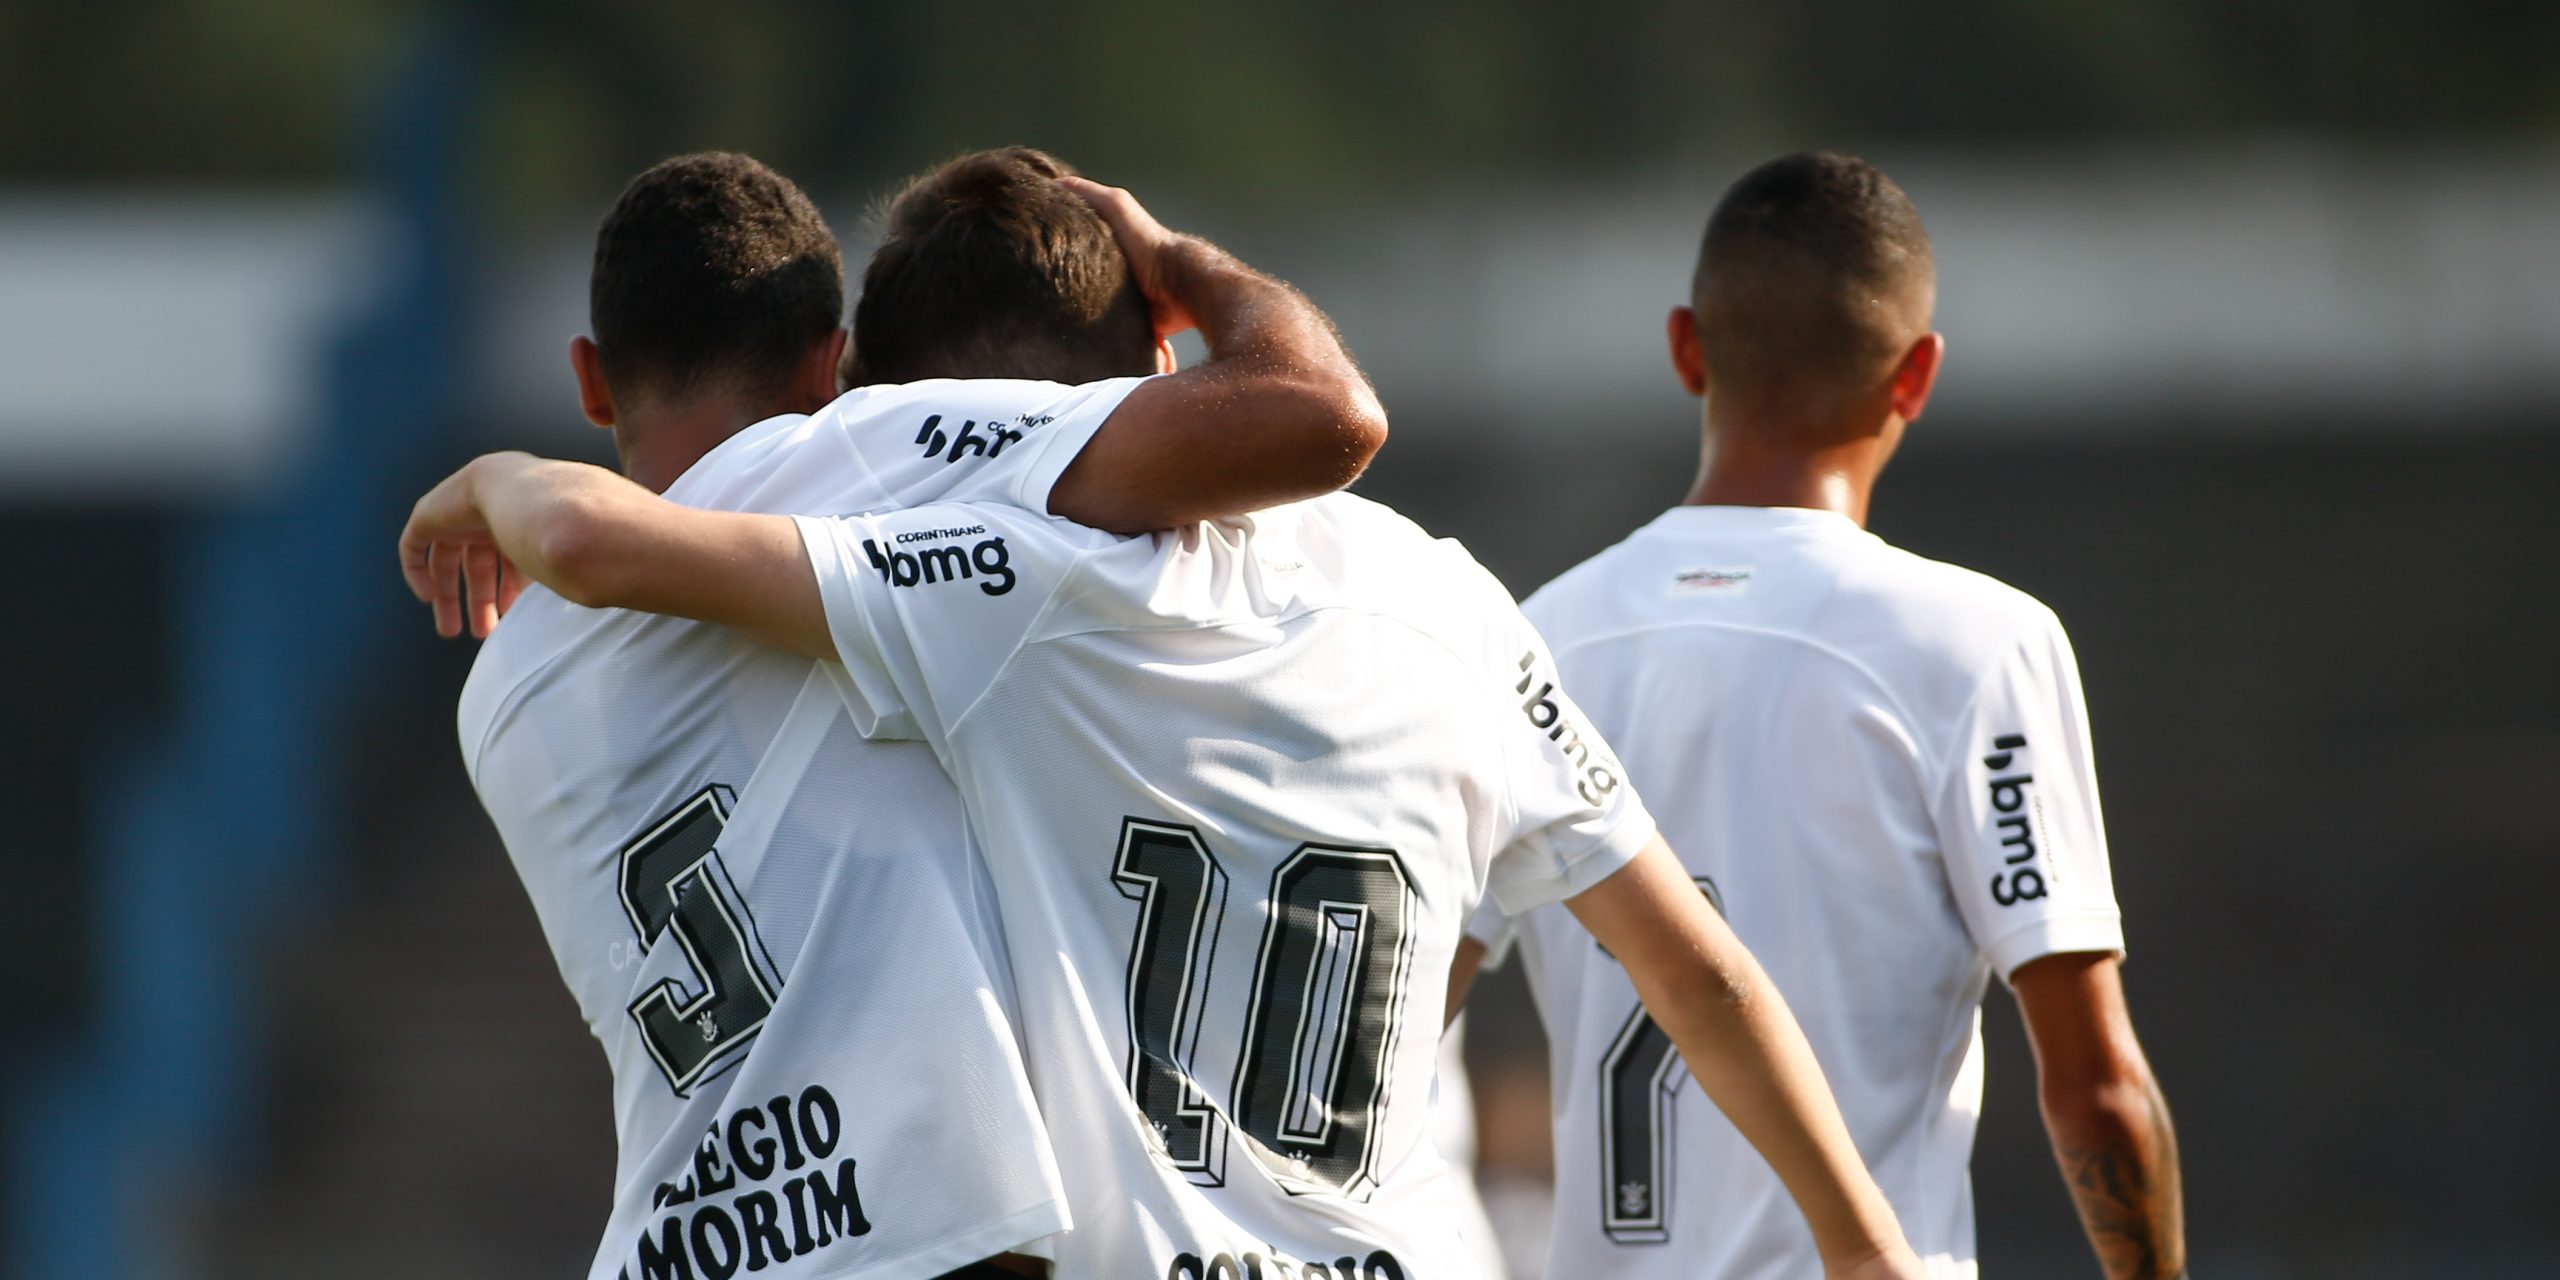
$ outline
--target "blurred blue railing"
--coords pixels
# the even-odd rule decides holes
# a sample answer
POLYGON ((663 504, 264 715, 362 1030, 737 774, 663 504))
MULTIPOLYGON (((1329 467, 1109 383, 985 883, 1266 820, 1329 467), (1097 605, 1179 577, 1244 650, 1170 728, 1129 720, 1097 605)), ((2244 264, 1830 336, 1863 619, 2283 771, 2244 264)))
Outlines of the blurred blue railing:
POLYGON ((180 1273, 172 1198, 248 1168, 261 1151, 255 1087, 264 1014, 253 972, 262 938, 328 899, 339 847, 367 838, 362 815, 347 813, 339 749, 367 674, 380 668, 395 626, 409 619, 391 555, 398 519, 442 450, 460 381, 457 331, 463 296, 461 137, 471 102, 469 44, 450 26, 421 36, 384 98, 369 149, 383 219, 372 295, 327 351, 319 424, 292 470, 253 499, 177 521, 172 610, 174 712, 169 721, 96 770, 91 881, 95 983, 81 1041, 41 1054, 12 1097, 9 1276, 48 1280, 157 1280, 180 1273))

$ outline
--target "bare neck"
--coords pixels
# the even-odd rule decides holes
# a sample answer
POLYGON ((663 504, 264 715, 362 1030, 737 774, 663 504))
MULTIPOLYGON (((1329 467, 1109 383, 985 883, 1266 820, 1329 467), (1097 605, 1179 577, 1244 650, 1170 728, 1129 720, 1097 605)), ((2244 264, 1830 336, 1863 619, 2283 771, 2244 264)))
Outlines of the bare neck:
POLYGON ((624 414, 612 429, 623 472, 636 482, 660 494, 704 456, 751 424, 785 412, 806 411, 722 396, 707 396, 678 404, 651 403, 624 414))
POLYGON ((1883 431, 1829 444, 1806 445, 1775 424, 1723 421, 1711 406, 1704 417, 1701 471, 1683 503, 1690 505, 1789 507, 1837 512, 1864 528, 1872 491, 1898 433, 1890 422, 1883 431))

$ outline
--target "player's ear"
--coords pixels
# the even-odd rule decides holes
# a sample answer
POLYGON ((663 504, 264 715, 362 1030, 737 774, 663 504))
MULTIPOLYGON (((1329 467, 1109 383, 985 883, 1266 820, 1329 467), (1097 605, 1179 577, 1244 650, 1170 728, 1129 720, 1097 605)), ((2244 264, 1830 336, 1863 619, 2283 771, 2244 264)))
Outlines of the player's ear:
POLYGON ((1925 334, 1914 342, 1895 369, 1889 387, 1890 404, 1895 415, 1906 422, 1917 420, 1925 408, 1941 366, 1946 345, 1943 335, 1933 331, 1925 334))
POLYGON ((603 373, 600 350, 590 336, 580 335, 573 338, 570 348, 570 358, 578 383, 582 412, 591 423, 600 428, 611 428, 616 423, 616 412, 611 393, 603 373))
POLYGON ((1171 374, 1178 371, 1179 366, 1168 337, 1160 335, 1155 342, 1155 362, 1156 372, 1160 374, 1171 374))
POLYGON ((1710 380, 1699 341, 1696 314, 1691 306, 1681 305, 1671 309, 1666 321, 1666 332, 1672 364, 1684 388, 1693 396, 1705 396, 1710 380))
POLYGON ((840 327, 832 330, 825 340, 813 345, 794 374, 791 389, 792 401, 801 412, 813 412, 835 399, 839 392, 840 372, 850 333, 840 327))

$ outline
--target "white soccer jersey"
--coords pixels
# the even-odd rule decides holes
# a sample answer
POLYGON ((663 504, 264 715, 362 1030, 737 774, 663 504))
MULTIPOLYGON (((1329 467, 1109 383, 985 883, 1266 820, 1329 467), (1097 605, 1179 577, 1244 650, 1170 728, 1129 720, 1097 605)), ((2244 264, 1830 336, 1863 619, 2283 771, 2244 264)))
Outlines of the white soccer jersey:
MULTIPOLYGON (((723 629, 655 615, 578 608, 539 588, 526 592, 481 650, 460 703, 460 735, 469 771, 531 897, 564 979, 612 1065, 619 1158, 611 1219, 589 1276, 597 1280, 753 1275, 783 1279, 931 1276, 1066 1227, 1056 1168, 1021 1066, 992 912, 954 791, 928 751, 914 744, 862 742, 822 665, 763 647, 723 629)), ((761 512, 870 510, 960 493, 1044 506, 1055 477, 1138 380, 1078 388, 1031 382, 932 382, 855 391, 816 415, 769 419, 718 446, 668 489, 685 505, 761 512)))
POLYGON ((1442 1162, 1426 1132, 1448 964, 1469 913, 1487 890, 1519 910, 1581 891, 1634 857, 1653 824, 1557 685, 1543 646, 1499 585, 1464 553, 1375 504, 1340 495, 1169 535, 1121 539, 1009 507, 940 505, 875 519, 801 521, 858 710, 884 731, 919 734, 952 771, 993 875, 1017 976, 1032 1082, 1066 1161, 1077 1226, 1057 1246, 1061 1280, 1192 1280, 1245 1276, 1370 1280, 1474 1276, 1442 1162))
MULTIPOLYGON (((1975 1275, 1969 1166, 1982 1082, 1978 1010, 1989 978, 2049 953, 2121 949, 2082 696, 2071 651, 2056 618, 2035 600, 1990 578, 1895 549, 1836 514, 1794 509, 1681 506, 1542 589, 1527 605, 1596 726, 1617 745, 1672 844, 1791 1002, 1861 1150, 1934 1278, 1975 1275)), ((1558 1196, 1550 1275, 1786 1280, 1821 1274, 1810 1231, 1774 1173, 1687 1077, 1664 1035, 1642 1013, 1629 978, 1567 914, 1541 909, 1512 922, 1481 911, 1470 930, 1498 948, 1515 932, 1552 1044, 1558 1196)))

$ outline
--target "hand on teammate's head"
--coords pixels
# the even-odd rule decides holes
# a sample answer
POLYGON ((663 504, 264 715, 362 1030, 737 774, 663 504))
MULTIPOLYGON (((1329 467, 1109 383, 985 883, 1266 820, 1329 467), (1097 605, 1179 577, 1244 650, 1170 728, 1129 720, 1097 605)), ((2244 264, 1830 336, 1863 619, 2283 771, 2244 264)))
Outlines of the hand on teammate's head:
POLYGON ((1168 337, 1195 328, 1197 323, 1184 304, 1168 292, 1167 284, 1168 255, 1188 238, 1165 227, 1124 188, 1109 186, 1078 176, 1059 177, 1059 183, 1091 207, 1111 229, 1143 294, 1147 297, 1159 337, 1168 337))

